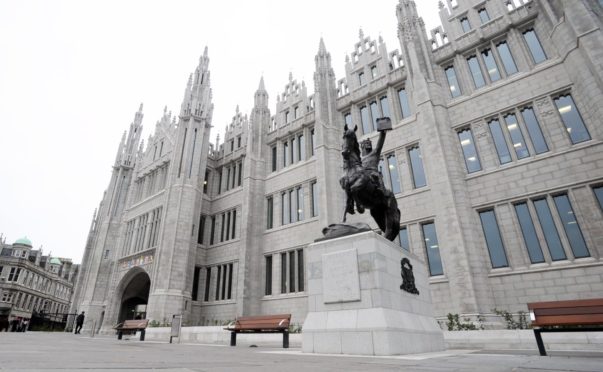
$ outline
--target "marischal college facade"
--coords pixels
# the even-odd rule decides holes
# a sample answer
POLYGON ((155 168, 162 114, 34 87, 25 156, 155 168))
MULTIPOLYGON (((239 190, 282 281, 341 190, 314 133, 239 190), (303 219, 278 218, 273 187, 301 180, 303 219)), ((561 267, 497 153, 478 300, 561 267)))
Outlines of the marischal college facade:
MULTIPOLYGON (((396 7, 400 50, 388 51, 383 42, 361 34, 346 61, 345 77, 335 78, 328 51, 321 39, 316 56, 313 90, 291 78, 271 106, 262 78, 254 97, 254 106, 248 116, 237 110, 221 144, 209 144, 213 110, 207 49, 187 85, 179 116, 163 115, 146 145, 141 143, 142 106, 120 144, 109 186, 94 217, 84 255, 72 310, 84 311, 104 331, 122 320, 140 316, 167 323, 174 314, 182 314, 187 325, 216 325, 243 315, 292 313, 292 323, 303 323, 308 307, 305 250, 328 224, 341 221, 344 202, 339 180, 342 171, 341 147, 344 122, 357 127, 359 140, 376 139, 375 120, 388 115, 394 124, 385 141, 381 170, 386 184, 395 193, 401 211, 400 244, 428 266, 436 316, 443 319, 449 312, 468 317, 491 314, 494 308, 515 312, 527 309, 526 302, 603 297, 603 9, 601 1, 513 0, 449 0, 439 6, 442 25, 428 34, 412 0, 400 0, 396 7)), ((349 217, 348 221, 375 224, 368 213, 349 217)))

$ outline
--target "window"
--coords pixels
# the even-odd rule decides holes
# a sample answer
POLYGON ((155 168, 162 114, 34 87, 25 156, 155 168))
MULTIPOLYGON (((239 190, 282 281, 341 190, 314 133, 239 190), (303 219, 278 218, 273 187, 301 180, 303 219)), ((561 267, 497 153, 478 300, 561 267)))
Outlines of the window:
POLYGON ((481 54, 483 59, 487 70, 490 81, 493 82, 500 80, 501 78, 494 56, 490 48, 482 50, 481 54))
POLYGON ((218 171, 219 177, 218 188, 218 192, 216 193, 220 194, 221 192, 222 182, 223 172, 223 168, 220 168, 218 171))
POLYGON ((296 158, 298 154, 298 148, 297 143, 295 135, 292 139, 291 137, 290 158, 291 164, 293 164, 297 161, 300 160, 296 158))
POLYGON ((220 242, 223 242, 224 240, 224 234, 226 226, 225 220, 226 218, 226 213, 224 213, 222 214, 221 225, 221 229, 220 242))
POLYGON ((305 289, 304 282, 304 270, 305 272, 304 264, 303 249, 298 249, 297 252, 298 274, 298 291, 302 293, 305 289))
POLYGON ((281 217, 282 225, 286 225, 286 224, 290 223, 289 216, 290 218, 289 209, 288 199, 288 194, 287 192, 283 192, 282 194, 281 192, 281 217))
POLYGON ((273 200, 272 196, 271 196, 267 198, 267 229, 272 229, 273 227, 273 212, 274 214, 273 207, 273 200))
POLYGON ((240 186, 241 186, 242 180, 242 161, 238 163, 238 168, 237 185, 240 186))
POLYGON ((417 145, 408 150, 410 159, 411 171, 413 178, 413 184, 414 188, 418 188, 426 186, 426 180, 424 171, 423 167, 422 158, 419 146, 417 145))
POLYGON ((302 221, 304 218, 304 214, 303 207, 304 203, 303 196, 303 190, 301 186, 296 188, 297 209, 296 214, 297 212, 297 221, 302 221))
POLYGON ((465 18, 460 19, 460 22, 463 32, 468 32, 472 29, 471 28, 469 21, 467 17, 463 17, 465 18))
POLYGON ((285 123, 289 123, 291 120, 291 115, 290 111, 286 111, 285 114, 285 123))
POLYGON ((546 55, 542 47, 534 30, 533 29, 529 29, 522 33, 528 46, 532 59, 535 64, 539 64, 547 59, 546 55))
POLYGON ((384 96, 380 98, 380 103, 381 107, 382 117, 390 117, 390 114, 388 101, 387 96, 384 96))
POLYGON ((545 261, 535 228, 529 211, 527 203, 519 203, 514 206, 522 233, 523 239, 527 249, 532 264, 541 263, 545 261))
POLYGON ((444 70, 448 81, 450 91, 453 98, 458 97, 461 93, 460 86, 459 86, 455 71, 453 66, 450 66, 444 70))
POLYGON ((318 188, 317 183, 318 182, 314 181, 311 184, 311 189, 312 209, 312 217, 318 216, 319 211, 318 206, 318 188))
POLYGON ((203 193, 206 194, 208 193, 208 189, 209 175, 210 174, 209 170, 206 170, 205 175, 205 177, 203 185, 203 193))
POLYGON ((280 254, 281 260, 281 294, 287 293, 287 283, 288 285, 287 278, 287 253, 282 253, 280 254))
POLYGON ((294 193, 294 189, 290 189, 288 192, 288 196, 289 214, 290 222, 292 223, 297 221, 296 216, 297 218, 296 208, 297 210, 296 201, 297 203, 294 193))
POLYGON ((241 136, 238 136, 237 139, 237 148, 240 148, 241 146, 241 136))
POLYGON ((377 77, 377 66, 375 65, 371 67, 371 73, 372 79, 378 78, 377 77))
POLYGON ((281 293, 291 293, 304 291, 304 269, 303 249, 297 249, 286 252, 282 252, 280 255, 281 259, 281 293))
POLYGON ((478 10, 478 14, 480 18, 482 24, 483 24, 487 23, 490 19, 489 15, 486 9, 487 8, 482 8, 478 10))
POLYGON ((530 107, 526 107, 521 110, 521 114, 525 124, 536 154, 540 154, 549 151, 548 147, 541 130, 540 126, 532 108, 530 107))
POLYGON ((491 261, 492 266, 493 268, 508 267, 508 263, 502 239, 500 233, 494 210, 479 212, 480 219, 491 261))
POLYGON ((366 106, 362 106, 360 109, 361 118, 361 122, 363 130, 363 134, 365 134, 370 133, 373 129, 372 127, 371 129, 371 124, 369 116, 368 109, 366 106))
POLYGON ((237 212, 235 208, 232 212, 232 217, 231 234, 231 239, 233 239, 235 238, 236 226, 236 218, 237 212))
POLYGON ((364 74, 365 73, 361 72, 358 75, 360 87, 361 86, 365 84, 364 74))
POLYGON ((349 128, 353 128, 352 121, 352 117, 350 112, 344 114, 344 124, 346 124, 349 128))
POLYGON ((301 161, 306 160, 306 151, 305 138, 303 134, 299 134, 301 135, 298 135, 298 159, 301 161))
POLYGON ((488 123, 492 137, 494 141, 495 146, 499 159, 500 165, 505 164, 511 161, 512 159, 505 140, 501 125, 497 119, 494 119, 488 123))
POLYGON ((481 170, 481 165, 477 153, 470 127, 465 129, 460 131, 459 130, 458 135, 463 153, 468 173, 475 172, 481 170))
POLYGON ((496 46, 504 68, 507 75, 512 75, 518 71, 512 55, 510 50, 506 42, 507 41, 502 41, 496 46))
POLYGON ((400 182, 399 178, 397 162, 395 154, 387 155, 388 172, 390 184, 390 188, 394 194, 401 192, 400 182))
POLYGON ((434 223, 430 222, 421 225, 423 234, 424 244, 426 251, 430 274, 432 276, 443 275, 443 268, 439 250, 439 246, 438 242, 434 223))
POLYGON ((266 272, 265 279, 265 295, 272 295, 272 257, 271 255, 269 256, 265 256, 265 274, 266 272))
POLYGON ((283 145, 283 167, 286 167, 289 163, 289 155, 288 146, 288 142, 284 142, 283 145))
POLYGON ((542 231, 543 231, 550 254, 553 261, 565 260, 566 256, 562 246, 561 241, 548 204, 547 199, 534 200, 534 205, 542 231))
POLYGON ((192 290, 191 297, 192 301, 197 301, 198 293, 198 288, 200 272, 201 268, 199 267, 195 267, 194 269, 194 273, 192 290))
POLYGON ((204 301, 209 301, 210 290, 211 272, 211 267, 207 267, 206 269, 206 273, 205 290, 204 301))
POLYGON ((372 125, 373 129, 376 128, 377 128, 377 120, 380 116, 377 103, 378 102, 374 101, 370 103, 370 108, 372 120, 372 125))
POLYGON ((210 245, 212 245, 214 244, 215 230, 215 225, 216 223, 215 216, 212 216, 211 219, 211 228, 210 241, 210 245))
POLYGON ((476 56, 472 56, 467 59, 467 61, 468 65, 471 72, 474 84, 476 88, 479 88, 485 85, 485 82, 476 56))
POLYGON ((408 232, 406 227, 401 227, 399 231, 399 243, 401 247, 402 248, 407 251, 410 251, 410 246, 409 241, 408 232))
POLYGON ((516 154, 518 159, 521 159, 529 156, 529 151, 527 147, 523 136, 515 115, 513 114, 509 114, 504 117, 505 123, 508 131, 516 154))
POLYGON ((272 146, 271 151, 272 157, 271 162, 272 160, 272 172, 276 171, 277 169, 277 148, 276 146, 272 146))
POLYGON ((315 155, 314 154, 315 135, 315 131, 313 127, 310 131, 311 136, 310 137, 310 144, 311 156, 315 155))
POLYGON ((580 114, 577 109, 571 95, 567 94, 558 97, 554 99, 555 104, 570 137, 572 144, 583 142, 591 139, 588 131, 584 124, 580 114))
POLYGON ((234 150, 234 139, 231 139, 230 144, 230 151, 233 152, 234 150))
POLYGON ((576 218, 567 194, 563 194, 552 197, 564 228, 566 235, 575 258, 589 257, 590 255, 583 236, 580 227, 576 218))
POLYGON ((299 106, 295 106, 294 109, 294 119, 297 119, 299 116, 299 106))
MULTIPOLYGON (((603 212, 603 186, 598 186, 593 188, 593 191, 598 202, 599 206, 603 212)), ((1 266, 0 268, 0 274, 1 272, 1 266)))
POLYGON ((403 118, 405 118, 411 115, 411 112, 407 93, 405 89, 404 88, 399 90, 398 91, 398 95, 400 106, 402 117, 403 118))

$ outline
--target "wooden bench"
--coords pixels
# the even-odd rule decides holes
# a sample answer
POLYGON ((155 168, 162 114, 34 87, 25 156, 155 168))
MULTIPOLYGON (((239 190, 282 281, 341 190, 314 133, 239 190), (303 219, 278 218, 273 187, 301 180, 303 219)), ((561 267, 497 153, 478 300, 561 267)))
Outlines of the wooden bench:
POLYGON ((283 333, 283 348, 289 348, 289 329, 291 314, 279 314, 277 315, 249 316, 237 318, 234 322, 230 323, 225 329, 231 332, 230 346, 236 346, 236 338, 238 333, 283 333))
POLYGON ((140 341, 144 341, 145 337, 145 330, 148 325, 149 320, 147 319, 138 320, 126 320, 122 323, 119 323, 115 328, 118 332, 118 340, 122 339, 123 334, 132 334, 138 331, 142 332, 140 333, 140 341))
POLYGON ((603 327, 593 327, 596 325, 603 326, 603 299, 588 299, 586 300, 576 300, 528 303, 528 307, 539 351, 541 356, 547 356, 541 335, 542 332, 592 332, 596 331, 603 332, 603 327))

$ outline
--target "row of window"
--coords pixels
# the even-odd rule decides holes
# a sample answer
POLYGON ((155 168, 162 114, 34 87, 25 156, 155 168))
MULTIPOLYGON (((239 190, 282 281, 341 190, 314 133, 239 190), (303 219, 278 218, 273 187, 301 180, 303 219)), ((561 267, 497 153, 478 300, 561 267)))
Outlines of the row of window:
MULTIPOLYGON (((122 253, 123 257, 146 249, 152 248, 157 246, 162 216, 162 207, 158 207, 127 222, 122 253)), ((108 252, 105 252, 105 258, 108 258, 108 252)))
MULTIPOLYGON (((234 263, 227 263, 214 266, 205 267, 205 284, 203 301, 207 302, 214 301, 232 300, 233 278, 234 263)), ((195 267, 192 295, 192 301, 198 301, 198 286, 202 268, 200 267, 195 267)))
POLYGON ((4 291, 0 297, 0 302, 11 303, 13 304, 15 308, 20 309, 39 312, 43 310, 44 312, 52 314, 53 313, 66 313, 68 309, 67 305, 49 300, 33 295, 27 294, 23 292, 18 292, 4 291))
MULTIPOLYGON (((550 261, 568 260, 568 256, 575 258, 591 257, 579 224, 567 193, 551 195, 518 202, 513 205, 523 240, 531 263, 535 264, 550 261)), ((494 208, 479 212, 480 218, 493 269, 509 266, 503 237, 501 235, 494 208)), ((594 195, 603 211, 603 186, 593 187, 594 195)))
MULTIPOLYGON (((230 143, 230 151, 231 153, 234 152, 235 140, 236 139, 231 139, 229 143, 230 143)), ((237 148, 238 150, 241 146, 242 142, 241 135, 240 135, 236 137, 237 143, 237 148)))
MULTIPOLYGON (((389 107, 389 103, 387 95, 380 95, 375 97, 366 104, 361 104, 359 108, 359 114, 362 130, 362 134, 367 134, 376 130, 377 126, 377 119, 383 117, 391 117, 391 113, 389 107)), ((405 88, 398 89, 398 103, 400 108, 402 119, 411 115, 411 113, 408 95, 405 88)), ((344 123, 351 128, 354 126, 351 112, 344 113, 344 123)))
MULTIPOLYGON (((286 139, 282 140, 279 147, 282 149, 282 157, 281 159, 282 169, 288 166, 307 159, 307 150, 309 150, 310 157, 314 155, 315 135, 314 128, 308 129, 310 142, 307 146, 305 141, 304 131, 295 134, 286 139)), ((271 171, 274 172, 278 169, 277 145, 273 145, 271 148, 271 171)))
POLYGON ((273 295, 273 276, 274 266, 276 259, 280 259, 280 273, 280 281, 280 294, 302 292, 305 290, 304 277, 305 264, 304 263, 304 253, 303 249, 297 249, 265 256, 265 296, 273 295))
MULTIPOLYGON (((304 191, 305 187, 302 184, 288 190, 282 191, 280 195, 281 209, 281 225, 285 225, 304 220, 304 215, 305 204, 304 201, 304 191)), ((318 188, 316 180, 309 183, 309 192, 311 200, 311 217, 318 216, 318 188)), ((266 200, 267 210, 267 224, 266 228, 271 230, 274 226, 274 196, 268 196, 266 200)))
POLYGON ((136 180, 134 184, 135 184, 134 202, 137 202, 162 190, 165 188, 167 179, 168 168, 167 164, 157 168, 147 175, 136 180))
POLYGON ((50 294, 56 297, 68 300, 70 295, 70 289, 63 285, 28 270, 17 267, 6 267, 6 273, 3 266, 0 266, 0 278, 6 278, 7 283, 8 282, 18 283, 28 288, 50 294))
MULTIPOLYGON (((216 240, 216 224, 220 223, 220 228, 219 243, 234 239, 235 239, 236 235, 237 209, 235 208, 210 217, 210 224, 209 245, 215 244, 216 240), (220 216, 218 220, 216 216, 220 216)), ((200 217, 197 244, 205 244, 206 226, 206 221, 208 216, 202 214, 200 217)))
MULTIPOLYGON (((224 166, 217 170, 219 177, 217 194, 220 194, 221 192, 230 190, 242 185, 242 174, 243 160, 238 161, 224 166), (225 184, 223 184, 223 180, 225 180, 225 184)), ((206 184, 204 184, 204 192, 207 192, 206 184)), ((207 173, 206 175, 206 181, 207 179, 207 173)))
MULTIPOLYGON (((489 119, 487 123, 494 145, 500 165, 528 157, 531 151, 535 154, 541 154, 550 150, 532 105, 528 105, 518 109, 489 119)), ((592 139, 570 94, 565 94, 553 98, 553 100, 572 145, 592 139)), ((474 139, 470 128, 463 128, 457 132, 460 142, 468 173, 476 172, 482 169, 474 139)))
MULTIPOLYGON (((472 77, 474 88, 477 89, 518 72, 515 61, 506 41, 500 41, 480 50, 466 58, 468 68, 472 77)), ((548 59, 533 28, 526 30, 522 33, 534 64, 538 64, 548 59)), ((448 82, 450 93, 453 98, 460 96, 462 92, 454 65, 449 65, 444 70, 448 82)))

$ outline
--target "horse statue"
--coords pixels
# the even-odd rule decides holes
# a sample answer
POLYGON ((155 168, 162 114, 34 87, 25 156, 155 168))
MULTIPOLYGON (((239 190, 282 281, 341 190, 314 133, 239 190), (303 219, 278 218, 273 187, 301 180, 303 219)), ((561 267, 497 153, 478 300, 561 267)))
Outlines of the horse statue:
MULTIPOLYGON (((362 142, 362 159, 360 155, 360 149, 356 134, 357 126, 350 130, 346 123, 344 130, 342 151, 344 175, 340 180, 341 187, 345 190, 347 199, 342 220, 345 224, 347 214, 355 214, 355 209, 360 213, 364 213, 365 209, 369 209, 371 215, 387 239, 393 241, 399 233, 400 212, 393 192, 385 188, 382 176, 378 169, 382 149, 386 134, 386 129, 378 129, 379 135, 377 146, 373 150, 370 138, 362 142)), ((377 120, 379 126, 380 121, 389 121, 389 118, 381 118, 377 120)))

